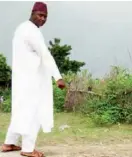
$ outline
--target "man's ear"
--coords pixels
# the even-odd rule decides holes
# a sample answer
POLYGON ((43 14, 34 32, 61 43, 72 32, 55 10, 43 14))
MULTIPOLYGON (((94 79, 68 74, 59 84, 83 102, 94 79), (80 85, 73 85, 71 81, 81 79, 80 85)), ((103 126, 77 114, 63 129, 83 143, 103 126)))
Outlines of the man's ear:
POLYGON ((31 14, 31 17, 34 17, 35 13, 33 11, 31 14))

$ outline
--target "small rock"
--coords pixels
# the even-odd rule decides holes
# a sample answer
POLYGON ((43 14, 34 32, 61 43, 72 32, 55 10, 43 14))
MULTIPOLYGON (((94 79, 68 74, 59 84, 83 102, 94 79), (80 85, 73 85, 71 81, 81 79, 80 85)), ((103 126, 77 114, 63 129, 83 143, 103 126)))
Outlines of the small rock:
POLYGON ((4 99, 3 96, 0 96, 0 103, 3 103, 4 99))
POLYGON ((66 124, 67 125, 61 125, 59 128, 60 131, 63 131, 65 129, 70 128, 70 126, 66 124))

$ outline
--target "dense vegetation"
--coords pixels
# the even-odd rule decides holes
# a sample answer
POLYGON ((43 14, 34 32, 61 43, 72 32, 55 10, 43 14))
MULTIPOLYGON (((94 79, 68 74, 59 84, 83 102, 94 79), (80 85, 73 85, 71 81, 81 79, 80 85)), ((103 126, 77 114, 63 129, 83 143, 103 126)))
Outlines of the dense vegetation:
MULTIPOLYGON (((121 68, 123 67, 112 66, 110 72, 102 79, 97 79, 93 78, 91 74, 86 70, 79 70, 85 64, 74 60, 78 66, 73 67, 73 70, 71 65, 73 65, 67 57, 70 53, 68 53, 71 48, 67 46, 59 46, 60 40, 55 39, 55 44, 50 42, 51 47, 49 48, 56 59, 56 63, 60 64, 60 69, 67 84, 68 89, 62 90, 58 89, 55 83, 53 84, 54 88, 54 107, 56 112, 78 112, 89 118, 91 118, 96 125, 108 125, 120 123, 127 123, 132 124, 132 76, 131 72, 127 69, 121 68), (70 64, 64 66, 63 63, 66 64, 65 61, 70 64), (68 67, 66 72, 65 66, 68 67), (70 105, 70 109, 66 107, 70 105), (64 50, 65 56, 63 53, 64 50), (62 56, 59 54, 63 54, 62 56)), ((0 96, 4 96, 4 102, 0 104, 0 110, 3 112, 11 112, 11 89, 8 85, 10 81, 11 75, 11 68, 7 65, 5 57, 2 55, 0 55, 0 80, 2 83, 5 79, 5 85, 0 84, 0 96)))

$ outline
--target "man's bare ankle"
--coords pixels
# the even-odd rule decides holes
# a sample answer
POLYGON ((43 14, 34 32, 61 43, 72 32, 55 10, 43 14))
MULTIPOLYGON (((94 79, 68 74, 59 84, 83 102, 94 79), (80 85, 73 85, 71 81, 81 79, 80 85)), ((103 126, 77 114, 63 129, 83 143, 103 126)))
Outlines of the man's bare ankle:
POLYGON ((15 144, 2 144, 5 146, 10 146, 15 144))

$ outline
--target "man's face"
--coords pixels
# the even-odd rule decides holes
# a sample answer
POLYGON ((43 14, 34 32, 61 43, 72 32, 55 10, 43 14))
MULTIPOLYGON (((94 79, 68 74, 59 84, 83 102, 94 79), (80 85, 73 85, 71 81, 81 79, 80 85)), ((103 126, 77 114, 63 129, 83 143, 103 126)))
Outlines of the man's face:
POLYGON ((34 21, 37 26, 40 27, 44 25, 47 19, 47 13, 38 11, 37 10, 34 14, 34 20, 36 21, 34 21))

